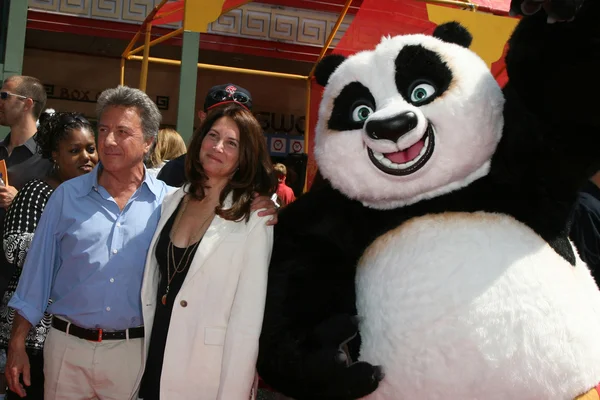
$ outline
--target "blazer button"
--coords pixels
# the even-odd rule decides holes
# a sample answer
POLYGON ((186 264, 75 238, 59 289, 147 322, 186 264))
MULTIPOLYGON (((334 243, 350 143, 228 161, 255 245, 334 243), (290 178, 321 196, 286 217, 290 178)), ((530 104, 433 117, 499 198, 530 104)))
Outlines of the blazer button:
POLYGON ((181 307, 187 307, 187 301, 183 300, 182 299, 180 303, 181 307))

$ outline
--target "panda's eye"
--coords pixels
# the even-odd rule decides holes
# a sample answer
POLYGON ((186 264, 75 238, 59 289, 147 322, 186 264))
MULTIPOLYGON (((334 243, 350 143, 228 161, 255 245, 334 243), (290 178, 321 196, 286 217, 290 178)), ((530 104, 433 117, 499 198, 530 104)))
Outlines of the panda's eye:
POLYGON ((422 83, 414 87, 410 95, 410 99, 412 103, 416 103, 416 104, 420 103, 424 101, 435 94, 436 90, 432 85, 426 83, 422 83))
POLYGON ((373 113, 373 109, 366 105, 360 105, 356 107, 355 107, 352 113, 352 117, 353 121, 358 122, 362 122, 366 121, 369 116, 373 113))

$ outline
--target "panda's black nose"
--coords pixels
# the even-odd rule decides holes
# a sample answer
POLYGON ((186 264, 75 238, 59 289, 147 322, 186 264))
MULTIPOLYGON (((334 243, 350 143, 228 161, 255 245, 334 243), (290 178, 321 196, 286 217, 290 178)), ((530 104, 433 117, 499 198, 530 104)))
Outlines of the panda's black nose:
POLYGON ((396 142, 400 137, 416 128, 418 121, 417 115, 414 112, 410 111, 395 116, 391 118, 380 120, 374 120, 368 121, 365 127, 368 136, 374 139, 387 139, 396 142))

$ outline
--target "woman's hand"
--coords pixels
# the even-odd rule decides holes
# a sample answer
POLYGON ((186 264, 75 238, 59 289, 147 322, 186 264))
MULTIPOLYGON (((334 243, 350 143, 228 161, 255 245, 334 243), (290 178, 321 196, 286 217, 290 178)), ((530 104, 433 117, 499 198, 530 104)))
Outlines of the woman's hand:
POLYGON ((275 225, 278 221, 277 213, 278 209, 274 202, 272 201, 270 197, 264 196, 259 196, 258 193, 254 193, 254 197, 253 201, 251 205, 251 210, 257 210, 264 209, 257 214, 262 217, 272 215, 272 217, 267 223, 267 225, 275 225))

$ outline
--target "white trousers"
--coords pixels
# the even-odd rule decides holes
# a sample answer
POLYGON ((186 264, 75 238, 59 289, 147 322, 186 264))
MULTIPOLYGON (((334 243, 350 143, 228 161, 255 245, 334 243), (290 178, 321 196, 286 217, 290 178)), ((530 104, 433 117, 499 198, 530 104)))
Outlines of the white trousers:
POLYGON ((136 390, 135 385, 142 366, 144 339, 140 338, 124 340, 108 340, 100 342, 92 342, 70 335, 51 327, 44 345, 44 369, 45 383, 44 394, 45 400, 127 400, 133 398, 136 390))

